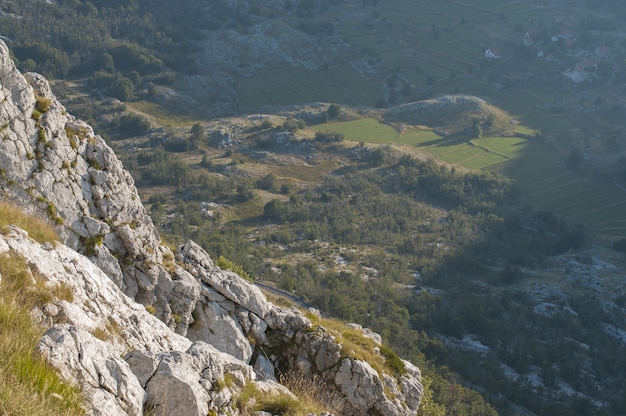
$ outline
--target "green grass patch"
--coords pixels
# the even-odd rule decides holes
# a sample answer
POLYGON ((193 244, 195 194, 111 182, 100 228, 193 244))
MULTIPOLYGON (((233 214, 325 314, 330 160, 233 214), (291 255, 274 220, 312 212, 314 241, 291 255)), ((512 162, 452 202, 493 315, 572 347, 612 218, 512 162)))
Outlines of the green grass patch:
POLYGON ((336 169, 338 165, 336 161, 326 160, 322 160, 319 164, 313 165, 305 165, 299 164, 279 166, 273 166, 272 171, 277 177, 294 179, 303 183, 318 183, 320 177, 322 177, 326 174, 336 169))
POLYGON ((364 118, 358 120, 343 122, 334 122, 317 125, 312 127, 315 131, 325 132, 329 131, 343 134, 345 139, 358 142, 363 141, 369 143, 387 143, 396 142, 398 138, 398 132, 390 126, 381 123, 377 120, 372 118, 364 118))
POLYGON ((418 146, 423 146, 436 143, 441 140, 441 136, 434 132, 430 130, 424 129, 419 129, 411 128, 401 133, 401 135, 397 138, 396 142, 408 144, 418 146))
POLYGON ((126 103, 127 106, 135 109, 144 114, 155 118, 159 124, 171 126, 190 126, 198 122, 202 122, 205 118, 202 114, 187 110, 183 110, 178 106, 164 106, 154 102, 141 100, 143 101, 135 101, 130 103, 126 103))

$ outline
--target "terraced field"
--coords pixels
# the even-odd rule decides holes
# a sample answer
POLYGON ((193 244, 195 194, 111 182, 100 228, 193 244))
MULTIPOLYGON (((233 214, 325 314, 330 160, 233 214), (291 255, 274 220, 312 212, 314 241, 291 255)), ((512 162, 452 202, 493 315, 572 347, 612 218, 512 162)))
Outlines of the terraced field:
MULTIPOLYGON (((237 90, 242 108, 258 108, 268 105, 296 104, 323 101, 345 104, 374 106, 383 96, 385 80, 392 74, 419 89, 429 90, 435 93, 463 93, 483 96, 488 95, 503 101, 503 107, 515 107, 520 97, 513 98, 480 79, 476 71, 483 63, 486 48, 498 48, 505 58, 519 54, 512 46, 520 41, 530 21, 544 21, 549 12, 528 2, 502 2, 498 0, 479 0, 470 4, 454 1, 420 0, 417 5, 414 0, 389 0, 372 7, 363 7, 362 1, 348 1, 332 9, 329 15, 319 15, 318 19, 334 23, 334 37, 349 45, 349 51, 343 56, 331 58, 331 62, 325 62, 326 54, 319 55, 320 69, 315 71, 304 70, 265 68, 252 77, 239 79, 237 90)), ((533 108, 542 97, 530 95, 528 104, 521 111, 533 108)), ((316 54, 316 50, 307 50, 301 54, 316 54)), ((329 37, 330 44, 336 41, 329 37)))
POLYGON ((430 130, 409 129, 401 134, 389 126, 379 123, 373 119, 363 119, 349 122, 322 124, 314 128, 319 131, 334 131, 343 133, 346 140, 359 141, 370 143, 402 143, 414 145, 448 163, 455 164, 472 169, 487 169, 497 171, 516 180, 521 191, 523 198, 541 208, 551 210, 575 223, 583 224, 591 232, 610 239, 619 238, 626 238, 626 190, 581 175, 565 168, 554 151, 538 140, 515 137, 484 137, 467 141, 445 139, 430 130))

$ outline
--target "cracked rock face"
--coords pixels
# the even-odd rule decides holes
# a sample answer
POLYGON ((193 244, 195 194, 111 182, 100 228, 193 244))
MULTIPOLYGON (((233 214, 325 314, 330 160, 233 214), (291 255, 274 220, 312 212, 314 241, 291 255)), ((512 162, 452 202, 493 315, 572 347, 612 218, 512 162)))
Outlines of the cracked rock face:
MULTIPOLYGON (((55 245, 34 243, 23 230, 13 227, 8 235, 0 235, 0 256, 16 255, 24 258, 32 271, 52 286, 62 284, 70 288, 74 298, 70 301, 57 299, 31 312, 47 329, 36 350, 66 379, 83 387, 90 415, 140 415, 149 410, 158 415, 205 415, 210 412, 237 412, 233 400, 246 383, 255 383, 262 392, 282 391, 276 384, 277 371, 301 371, 308 377, 321 376, 339 395, 345 414, 364 415, 376 412, 386 415, 415 415, 422 395, 420 370, 406 362, 408 372, 399 378, 375 371, 367 363, 348 357, 339 341, 294 309, 282 309, 268 302, 260 289, 232 272, 217 268, 207 253, 193 241, 182 245, 175 254, 161 243, 157 230, 143 208, 132 179, 106 143, 88 125, 68 114, 51 92, 47 81, 36 73, 20 74, 11 60, 6 46, 0 39, 0 198, 8 199, 28 213, 50 219, 63 242, 55 245), (226 375, 233 383, 223 387, 226 375)), ((364 336, 379 342, 380 337, 363 329, 364 336)))
POLYGON ((156 307, 158 316, 179 333, 184 334, 200 290, 199 283, 180 268, 171 273, 163 266, 164 256, 173 258, 173 254, 161 244, 159 236, 140 200, 132 178, 110 148, 99 135, 95 134, 90 126, 68 114, 52 93, 46 79, 36 73, 20 74, 11 60, 6 45, 0 42, 0 98, 0 124, 2 128, 0 144, 0 164, 5 180, 0 183, 0 194, 35 213, 49 218, 53 221, 65 244, 90 257, 126 294, 144 304, 156 307))

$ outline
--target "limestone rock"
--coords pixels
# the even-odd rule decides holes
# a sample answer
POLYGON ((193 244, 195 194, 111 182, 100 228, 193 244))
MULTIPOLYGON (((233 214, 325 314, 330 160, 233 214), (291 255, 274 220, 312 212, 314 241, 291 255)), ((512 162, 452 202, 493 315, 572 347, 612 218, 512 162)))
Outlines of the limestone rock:
POLYGON ((173 254, 161 245, 159 236, 140 200, 132 178, 107 144, 90 126, 68 114, 52 93, 46 78, 34 73, 20 74, 11 60, 7 46, 0 41, 0 120, 3 138, 0 142, 0 162, 4 176, 0 184, 0 193, 31 212, 50 219, 57 224, 57 229, 66 245, 91 257, 125 293, 145 304, 158 298, 165 305, 158 311, 161 318, 181 332, 185 332, 199 292, 199 283, 194 279, 180 279, 176 286, 176 293, 168 292, 164 288, 173 290, 174 285, 161 285, 164 281, 174 279, 161 265, 164 253, 173 259, 173 254), (37 104, 45 101, 50 105, 37 104), (182 285, 191 286, 183 289, 182 285))
POLYGON ((146 400, 148 407, 154 409, 154 414, 166 416, 175 414, 196 415, 204 415, 208 413, 208 403, 210 399, 209 395, 199 384, 200 377, 198 373, 192 371, 192 367, 185 354, 176 353, 166 356, 160 363, 156 372, 146 384, 146 400))
MULTIPOLYGON (((377 373, 366 363, 343 356, 341 343, 321 327, 313 328, 310 320, 297 310, 280 308, 269 303, 259 288, 230 271, 218 269, 206 252, 193 241, 182 245, 176 254, 163 244, 140 200, 132 178, 103 139, 88 125, 69 114, 51 92, 48 82, 40 74, 19 74, 5 44, 0 39, 0 194, 31 214, 50 219, 63 241, 57 245, 36 243, 23 231, 14 227, 7 235, 0 235, 0 254, 8 252, 21 256, 49 287, 64 285, 72 291, 72 300, 57 299, 31 312, 48 330, 36 349, 65 378, 84 387, 90 414, 137 415, 149 410, 159 414, 205 415, 209 412, 237 412, 232 403, 234 393, 257 378, 248 362, 253 360, 269 393, 283 389, 275 384, 274 368, 296 369, 336 386, 351 414, 415 415, 422 393, 419 370, 407 364, 407 373, 399 378, 377 373), (226 388, 222 387, 225 374, 233 382, 226 388)), ((363 333, 380 344, 380 337, 363 329, 363 333)))
POLYGON ((383 386, 381 381, 376 372, 369 364, 347 358, 345 358, 342 362, 335 376, 334 380, 339 389, 344 393, 348 402, 356 409, 363 409, 367 412, 373 407, 378 397, 382 396, 383 386))
POLYGON ((97 339, 88 332, 68 324, 54 326, 47 331, 37 346, 37 352, 67 380, 77 380, 82 387, 90 412, 95 415, 142 415, 144 391, 127 363, 117 355, 111 354, 110 347, 104 342, 97 339))
POLYGON ((243 280, 237 274, 227 270, 222 270, 214 266, 208 254, 198 245, 194 242, 190 241, 181 248, 179 255, 179 260, 188 267, 186 268, 203 283, 214 289, 226 298, 243 307, 260 317, 265 318, 269 309, 267 300, 258 287, 243 280))
POLYGON ((238 358, 247 362, 250 358, 252 353, 252 348, 241 327, 228 311, 215 302, 206 304, 198 303, 196 308, 194 325, 189 328, 188 335, 191 339, 198 340, 202 340, 212 344, 219 350, 230 354, 238 358))

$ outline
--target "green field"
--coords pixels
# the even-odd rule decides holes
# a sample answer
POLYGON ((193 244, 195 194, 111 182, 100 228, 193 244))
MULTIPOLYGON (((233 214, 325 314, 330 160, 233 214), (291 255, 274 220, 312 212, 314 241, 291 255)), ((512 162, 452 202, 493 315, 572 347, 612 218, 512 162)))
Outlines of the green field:
POLYGON ((342 133, 347 140, 379 144, 392 143, 402 143, 414 145, 448 163, 455 164, 472 169, 487 169, 499 172, 516 180, 522 193, 522 198, 543 209, 548 209, 569 219, 574 223, 584 224, 592 232, 609 238, 626 237, 626 220, 623 215, 626 210, 626 193, 613 186, 592 179, 566 169, 562 165, 557 154, 545 144, 537 139, 529 139, 517 137, 484 137, 467 141, 444 139, 432 131, 408 128, 401 135, 392 127, 382 124, 372 117, 353 121, 321 124, 314 127, 315 131, 330 131, 342 133))
POLYGON ((343 134, 345 139, 351 141, 372 143, 377 144, 398 143, 409 144, 417 146, 426 146, 440 141, 441 137, 436 133, 427 129, 408 128, 401 133, 389 126, 381 123, 377 120, 373 118, 362 119, 344 122, 333 122, 312 126, 312 129, 319 132, 334 132, 343 134))
POLYGON ((357 120, 345 122, 334 122, 317 125, 312 127, 315 131, 322 132, 334 132, 343 134, 346 140, 355 141, 362 141, 370 143, 389 143, 397 141, 399 135, 397 131, 388 125, 383 124, 372 118, 366 118, 357 120))

